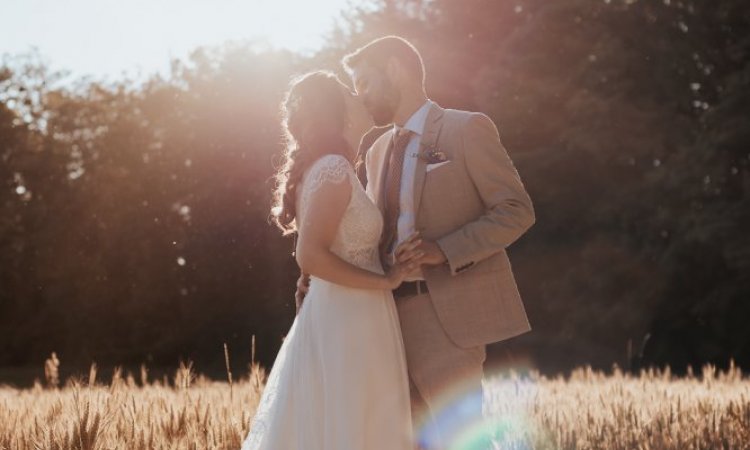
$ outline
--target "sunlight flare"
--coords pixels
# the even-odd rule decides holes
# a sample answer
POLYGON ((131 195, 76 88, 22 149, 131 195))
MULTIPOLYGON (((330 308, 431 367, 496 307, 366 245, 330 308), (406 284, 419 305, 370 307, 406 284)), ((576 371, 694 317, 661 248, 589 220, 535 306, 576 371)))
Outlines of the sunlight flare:
POLYGON ((118 76, 123 72, 143 71, 146 75, 156 71, 167 73, 171 58, 185 58, 193 49, 203 46, 219 46, 228 41, 250 41, 299 52, 315 51, 324 45, 327 33, 331 31, 336 20, 349 5, 348 0, 323 0, 312 2, 301 0, 219 0, 214 2, 165 0, 157 2, 138 0, 127 2, 83 0, 73 0, 66 2, 12 0, 3 5, 6 15, 13 18, 0 31, 1 53, 16 54, 26 52, 32 47, 37 47, 54 66, 69 69, 76 75, 118 76))

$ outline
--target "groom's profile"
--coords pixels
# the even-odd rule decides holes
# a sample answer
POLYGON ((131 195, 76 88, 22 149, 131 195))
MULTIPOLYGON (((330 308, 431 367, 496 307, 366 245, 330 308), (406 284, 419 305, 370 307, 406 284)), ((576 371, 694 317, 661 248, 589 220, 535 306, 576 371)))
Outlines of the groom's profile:
POLYGON ((456 432, 481 420, 483 363, 486 357, 486 345, 519 335, 531 329, 513 275, 506 249, 536 221, 532 203, 492 121, 485 114, 443 108, 427 97, 424 87, 425 73, 421 56, 412 44, 400 37, 388 36, 373 41, 345 56, 342 62, 377 127, 394 125, 376 140, 366 153, 367 193, 383 212, 384 224, 380 248, 384 266, 411 255, 393 255, 393 248, 415 232, 420 233, 424 265, 393 292, 399 314, 408 368, 415 434, 425 448, 442 448, 456 432))

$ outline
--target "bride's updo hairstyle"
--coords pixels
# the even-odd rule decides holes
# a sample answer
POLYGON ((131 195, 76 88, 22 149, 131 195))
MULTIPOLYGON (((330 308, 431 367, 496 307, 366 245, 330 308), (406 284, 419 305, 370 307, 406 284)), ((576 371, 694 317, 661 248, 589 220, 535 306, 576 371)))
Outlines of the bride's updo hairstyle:
POLYGON ((276 185, 271 212, 271 219, 282 231, 284 235, 296 232, 296 194, 305 170, 320 157, 326 154, 339 154, 351 161, 353 152, 343 135, 347 120, 346 102, 342 88, 349 89, 333 73, 325 71, 314 71, 298 77, 292 81, 281 108, 286 147, 283 165, 275 175, 276 185))

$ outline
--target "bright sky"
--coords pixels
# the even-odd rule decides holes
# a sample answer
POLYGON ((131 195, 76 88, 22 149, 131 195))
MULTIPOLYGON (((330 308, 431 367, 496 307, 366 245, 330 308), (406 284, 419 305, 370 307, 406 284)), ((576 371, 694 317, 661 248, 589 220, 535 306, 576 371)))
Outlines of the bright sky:
POLYGON ((66 69, 72 71, 73 78, 91 74, 96 77, 121 78, 123 70, 131 77, 140 78, 157 71, 168 74, 169 60, 175 57, 184 59, 191 50, 202 45, 214 46, 229 40, 263 39, 273 46, 300 51, 314 50, 322 46, 324 34, 332 28, 334 21, 348 5, 348 0, 2 0, 3 24, 0 28, 0 54, 16 54, 28 51, 33 46, 38 48, 43 58, 55 70, 66 69))

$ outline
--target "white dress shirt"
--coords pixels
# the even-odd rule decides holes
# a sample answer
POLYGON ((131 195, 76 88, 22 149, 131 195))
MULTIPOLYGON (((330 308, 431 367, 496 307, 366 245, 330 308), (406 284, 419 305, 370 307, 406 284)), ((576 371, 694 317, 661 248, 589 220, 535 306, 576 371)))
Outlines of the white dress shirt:
MULTIPOLYGON (((403 128, 407 129, 413 132, 405 151, 401 180, 399 197, 400 211, 397 223, 397 231, 396 240, 393 248, 395 249, 398 244, 410 236, 415 230, 415 221, 416 211, 414 211, 414 185, 418 158, 417 158, 427 116, 433 102, 428 100, 406 121, 403 128)), ((396 131, 400 128, 394 125, 396 131)))

